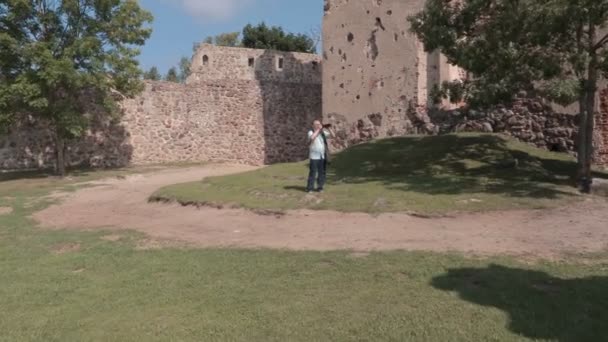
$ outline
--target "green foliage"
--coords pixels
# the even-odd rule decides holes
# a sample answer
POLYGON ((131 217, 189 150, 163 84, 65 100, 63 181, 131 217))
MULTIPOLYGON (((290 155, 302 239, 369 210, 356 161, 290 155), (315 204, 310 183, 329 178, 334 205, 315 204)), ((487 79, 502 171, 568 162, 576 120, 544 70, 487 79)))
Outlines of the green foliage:
MULTIPOLYGON (((570 156, 538 149, 497 135, 479 134, 452 134, 432 137, 414 136, 381 140, 352 147, 335 155, 328 170, 328 183, 324 193, 318 196, 319 200, 303 200, 308 168, 305 162, 273 165, 253 172, 210 178, 196 182, 172 185, 158 190, 152 199, 175 201, 185 204, 239 205, 246 208, 278 210, 305 209, 335 210, 349 212, 412 212, 438 214, 456 211, 475 211, 551 207, 567 204, 581 199, 568 176, 575 170, 576 164, 570 156), (474 197, 478 202, 469 202, 474 197)), ((608 174, 596 174, 597 177, 608 178, 608 174)))
POLYGON ((171 67, 168 71, 165 77, 165 81, 178 83, 179 82, 180 82, 179 76, 176 68, 175 67, 171 67))
MULTIPOLYGON (((558 261, 534 260, 534 255, 473 257, 456 253, 409 252, 405 251, 358 253, 347 251, 297 251, 260 249, 196 248, 134 232, 118 230, 58 230, 38 228, 30 216, 49 205, 54 193, 72 191, 95 180, 126 176, 143 170, 121 170, 98 172, 82 171, 60 180, 41 174, 0 174, 0 207, 12 208, 12 213, 0 215, 0 329, 3 341, 315 341, 569 341, 603 341, 608 334, 608 291, 608 255, 581 253, 560 256, 558 261)), ((248 232, 250 222, 223 228, 248 232)), ((279 234, 277 239, 303 239, 279 234)), ((146 172, 159 171, 152 166, 146 172)))
MULTIPOLYGON (((409 18, 413 31, 423 42, 427 51, 439 49, 447 56, 449 61, 467 70, 474 76, 465 83, 466 99, 473 104, 486 105, 510 101, 518 91, 523 90, 540 93, 562 104, 577 101, 579 85, 571 81, 586 77, 589 55, 588 45, 597 45, 596 50, 604 50, 606 41, 599 39, 592 43, 582 28, 590 24, 599 26, 604 24, 608 18, 608 1, 558 0, 523 0, 519 1, 499 0, 469 0, 447 3, 442 0, 429 0, 423 11, 409 18)), ((603 56, 600 65, 607 65, 603 56)))
POLYGON ((143 76, 144 79, 149 80, 157 81, 161 79, 162 77, 159 72, 157 67, 155 66, 152 67, 148 70, 150 71, 145 72, 143 76))
MULTIPOLYGON (((8 180, 0 173, 0 207, 12 207, 13 213, 0 216, 0 257, 2 268, 0 280, 0 329, 3 341, 254 341, 522 341, 603 341, 608 334, 605 318, 608 314, 606 254, 563 257, 558 261, 534 261, 527 255, 522 262, 507 256, 475 258, 466 255, 410 252, 375 252, 369 253, 297 251, 177 248, 157 248, 173 242, 153 240, 148 235, 118 230, 81 231, 38 229, 30 216, 48 205, 49 194, 70 190, 92 180, 128 175, 135 170, 106 172, 84 172, 63 180, 30 174, 18 180, 8 180), (159 244, 148 249, 151 240, 159 244)), ((246 230, 249 223, 229 229, 246 230)))
MULTIPOLYGON (((315 53, 318 41, 305 34, 300 34, 286 33, 281 27, 275 26, 269 27, 263 22, 255 26, 249 24, 245 26, 242 32, 242 38, 240 40, 241 32, 232 32, 224 33, 214 36, 209 36, 204 39, 202 43, 213 44, 218 46, 239 47, 243 47, 259 49, 268 49, 291 52, 296 52, 315 53)), ((194 50, 198 49, 198 44, 194 44, 194 50)), ((320 36, 315 38, 320 41, 320 36)))
MULTIPOLYGON (((224 33, 214 36, 209 36, 204 39, 202 43, 209 44, 213 44, 218 46, 245 47, 255 49, 266 49, 282 51, 314 53, 316 50, 316 44, 315 40, 304 34, 300 34, 286 33, 280 26, 275 26, 269 27, 263 22, 255 26, 249 24, 243 28, 242 39, 239 39, 242 32, 230 32, 224 33)), ((194 44, 193 50, 197 50, 199 44, 194 44)))
POLYGON ((254 27, 250 23, 244 27, 243 32, 242 44, 244 47, 260 49, 269 49, 283 51, 294 52, 315 53, 315 42, 311 38, 304 34, 285 33, 281 27, 274 26, 270 27, 263 22, 254 27))
POLYGON ((178 78, 181 83, 184 83, 190 74, 191 73, 190 69, 191 65, 191 61, 187 57, 183 57, 180 59, 179 66, 179 73, 178 78))
POLYGON ((84 98, 110 110, 115 109, 114 92, 128 97, 133 96, 142 90, 141 73, 136 58, 139 53, 137 46, 143 45, 152 30, 145 25, 153 20, 151 14, 140 8, 137 0, 66 0, 62 1, 46 0, 35 1, 15 0, 4 0, 0 5, 0 125, 7 126, 19 119, 19 115, 27 113, 49 120, 55 128, 58 140, 77 137, 85 131, 89 123, 85 110, 84 98))
POLYGON ((516 94, 522 90, 529 94, 539 94, 563 105, 571 104, 578 100, 580 111, 578 143, 578 177, 582 192, 590 192, 591 166, 594 147, 593 141, 596 91, 601 77, 608 75, 608 35, 605 30, 608 25, 608 0, 464 0, 460 1, 428 0, 423 11, 409 18, 413 31, 422 41, 427 51, 439 50, 447 56, 448 61, 467 70, 473 76, 464 82, 463 94, 466 101, 473 106, 489 106, 503 102, 511 102, 516 94))
POLYGON ((240 32, 232 32, 228 33, 223 33, 216 36, 214 38, 215 45, 222 46, 232 47, 236 47, 240 45, 240 39, 239 41, 240 32))
POLYGON ((441 86, 435 85, 432 88, 429 94, 429 96, 434 104, 437 105, 441 103, 443 99, 448 99, 450 102, 455 104, 464 101, 466 93, 466 85, 465 81, 459 80, 455 80, 453 81, 444 81, 441 86))
POLYGON ((239 37, 241 32, 229 32, 227 33, 222 33, 218 35, 214 36, 209 36, 204 39, 202 43, 209 44, 213 44, 219 46, 233 47, 237 47, 241 45, 239 37))

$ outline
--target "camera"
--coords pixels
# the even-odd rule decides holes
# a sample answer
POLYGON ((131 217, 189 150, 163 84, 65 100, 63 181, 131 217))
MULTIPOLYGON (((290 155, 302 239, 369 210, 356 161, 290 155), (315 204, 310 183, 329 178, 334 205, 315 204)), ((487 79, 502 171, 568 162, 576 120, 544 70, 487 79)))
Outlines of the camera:
POLYGON ((324 123, 323 128, 331 128, 332 126, 332 124, 325 124, 324 123))

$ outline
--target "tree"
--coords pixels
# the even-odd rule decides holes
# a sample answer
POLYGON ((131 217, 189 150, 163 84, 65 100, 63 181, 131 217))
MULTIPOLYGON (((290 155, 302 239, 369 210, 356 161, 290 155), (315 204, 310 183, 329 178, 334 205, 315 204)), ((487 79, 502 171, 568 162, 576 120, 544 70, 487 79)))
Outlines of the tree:
POLYGON ((156 66, 152 66, 148 71, 144 73, 143 78, 146 80, 151 80, 156 81, 161 80, 162 77, 161 76, 156 66))
POLYGON ((21 0, 3 0, 0 4, 0 124, 6 127, 16 122, 26 113, 49 122, 54 134, 56 157, 56 170, 61 176, 65 175, 65 141, 83 135, 91 121, 85 113, 84 95, 88 94, 85 101, 103 105, 109 115, 118 113, 115 98, 117 94, 130 97, 144 89, 136 56, 140 53, 136 47, 144 44, 152 30, 145 26, 153 20, 151 13, 140 8, 137 0, 66 0, 62 1, 50 0, 27 1, 21 0))
POLYGON ((190 70, 191 64, 191 60, 186 57, 182 57, 179 63, 179 69, 180 69, 178 77, 181 83, 185 83, 186 79, 187 79, 191 72, 190 70))
POLYGON ((244 47, 260 49, 270 49, 282 51, 294 52, 315 53, 315 43, 311 38, 304 34, 285 33, 282 28, 276 26, 268 27, 265 23, 261 23, 256 26, 249 24, 244 27, 242 35, 242 44, 244 47))
POLYGON ((239 41, 240 32, 231 32, 229 33, 224 33, 217 35, 214 39, 215 45, 219 46, 234 47, 240 46, 240 39, 239 41))
POLYGON ((180 83, 179 77, 177 71, 175 67, 171 67, 168 71, 165 77, 165 81, 178 83, 179 81, 180 83))
POLYGON ((608 73, 608 35, 599 34, 608 22, 608 0, 464 0, 458 1, 428 0, 423 11, 409 18, 413 32, 423 41, 426 51, 441 50, 447 57, 450 63, 460 66, 471 74, 471 78, 461 83, 464 98, 471 104, 485 106, 512 100, 514 95, 521 90, 539 94, 562 105, 579 101, 580 117, 578 143, 578 180, 583 192, 590 192, 595 104, 598 81, 608 73))
MULTIPOLYGON (((214 36, 209 36, 204 39, 202 43, 213 44, 218 46, 239 47, 243 47, 261 49, 270 49, 282 51, 312 53, 316 52, 316 46, 321 42, 320 28, 312 29, 309 35, 301 34, 286 33, 281 27, 276 26, 268 27, 265 23, 261 23, 256 26, 249 24, 245 26, 242 32, 242 39, 240 39, 241 32, 232 32, 224 33, 214 36)), ((193 44, 193 51, 197 51, 199 44, 193 44)))
MULTIPOLYGON (((203 43, 207 44, 211 44, 219 46, 233 47, 237 47, 241 45, 239 38, 241 32, 229 32, 227 33, 222 33, 218 35, 214 36, 209 36, 204 39, 203 43)), ((198 44, 195 44, 195 51, 198 46, 198 44)))

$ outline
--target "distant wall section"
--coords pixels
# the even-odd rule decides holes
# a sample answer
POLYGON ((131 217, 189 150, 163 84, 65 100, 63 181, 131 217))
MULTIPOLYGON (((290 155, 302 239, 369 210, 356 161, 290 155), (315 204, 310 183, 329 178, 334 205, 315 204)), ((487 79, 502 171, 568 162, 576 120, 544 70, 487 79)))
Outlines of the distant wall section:
MULTIPOLYGON (((94 125, 84 138, 68 143, 66 147, 67 162, 73 166, 109 167, 177 162, 218 161, 251 164, 260 164, 301 160, 307 157, 306 133, 313 119, 321 117, 321 59, 316 55, 278 52, 274 51, 217 47, 203 44, 192 59, 193 72, 185 84, 162 82, 146 82, 145 91, 135 98, 122 100, 123 115, 120 120, 110 121, 92 111, 94 125)), ((44 122, 26 120, 13 127, 8 135, 0 136, 0 169, 50 168, 54 166, 55 147, 52 134, 44 122)))

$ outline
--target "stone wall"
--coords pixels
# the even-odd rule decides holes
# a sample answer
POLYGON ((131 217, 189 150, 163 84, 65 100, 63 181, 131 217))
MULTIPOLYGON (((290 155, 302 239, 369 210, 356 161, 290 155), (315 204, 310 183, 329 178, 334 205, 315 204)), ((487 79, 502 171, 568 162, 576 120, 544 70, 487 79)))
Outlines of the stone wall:
POLYGON ((537 99, 519 99, 511 106, 506 107, 502 106, 486 111, 471 110, 463 109, 447 111, 432 111, 429 115, 439 134, 458 132, 473 132, 502 133, 513 137, 521 141, 529 143, 541 148, 559 152, 576 152, 578 115, 556 113, 552 110, 551 105, 537 99))
MULTIPOLYGON (((118 166, 183 162, 222 161, 238 163, 259 164, 300 160, 307 157, 306 132, 314 119, 321 117, 320 59, 317 55, 294 54, 260 50, 229 48, 225 49, 203 45, 194 58, 204 53, 208 55, 209 74, 198 68, 186 84, 163 82, 146 82, 145 91, 136 98, 124 100, 121 104, 124 115, 118 120, 99 119, 105 117, 92 110, 92 127, 83 139, 67 143, 66 160, 70 166, 114 167, 118 166), (232 77, 230 70, 238 70, 243 56, 257 55, 257 61, 249 74, 238 73, 242 78, 232 77), (276 56, 283 56, 283 70, 267 69, 276 56), (214 74, 212 68, 217 68, 214 74)), ((50 168, 54 166, 55 147, 52 134, 45 123, 25 120, 12 128, 8 135, 0 136, 0 169, 50 168)), ((246 58, 243 70, 250 70, 246 58)))
POLYGON ((123 120, 129 128, 133 148, 132 163, 139 164, 191 161, 226 161, 250 164, 260 164, 303 159, 306 155, 305 133, 313 119, 320 115, 321 103, 320 85, 264 81, 226 80, 217 80, 208 84, 185 85, 166 83, 155 83, 148 86, 145 93, 137 99, 126 101, 127 114, 123 120))
POLYGON ((325 119, 339 125, 342 137, 337 145, 356 142, 369 136, 380 137, 411 133, 430 133, 426 116, 431 89, 445 81, 450 81, 463 76, 459 68, 448 64, 446 57, 438 52, 426 53, 420 41, 411 33, 407 17, 423 9, 425 0, 372 0, 366 1, 326 0, 323 28, 323 114, 325 119))
MULTIPOLYGON (((339 150, 353 144, 376 138, 408 134, 437 134, 442 132, 469 131, 501 132, 543 148, 559 151, 575 151, 577 105, 566 107, 543 103, 533 99, 521 100, 509 108, 498 108, 489 112, 455 110, 455 106, 445 102, 435 106, 430 100, 431 90, 445 81, 451 81, 464 78, 465 74, 461 69, 448 63, 446 57, 437 51, 426 53, 417 38, 409 32, 410 28, 407 17, 418 12, 423 8, 425 0, 325 0, 323 30, 323 119, 334 125, 338 136, 332 143, 334 149, 339 150)), ((608 163, 608 87, 603 83, 601 115, 598 119, 595 141, 596 163, 608 163)))
POLYGON ((318 55, 302 53, 286 52, 245 48, 221 47, 208 44, 200 44, 191 61, 191 76, 187 79, 188 84, 228 79, 271 81, 295 83, 308 83, 321 84, 322 78, 321 60, 318 55))
POLYGON ((596 121, 596 139, 595 137, 596 144, 595 149, 597 154, 596 159, 596 163, 603 165, 608 165, 608 87, 600 91, 600 108, 597 120, 596 121))
MULTIPOLYGON (((66 143, 66 163, 73 166, 109 167, 116 166, 127 166, 130 162, 133 151, 133 147, 130 141, 130 134, 127 127, 119 121, 101 118, 96 112, 90 113, 92 126, 83 139, 66 143)), ((56 151, 53 132, 44 121, 36 121, 30 117, 17 124, 9 130, 8 134, 0 134, 0 170, 45 169, 54 167, 56 151)))
MULTIPOLYGON (((384 136, 395 136, 407 134, 443 134, 459 132, 474 132, 499 133, 511 136, 516 139, 548 150, 573 154, 577 153, 578 115, 554 112, 552 104, 542 100, 526 98, 517 100, 510 106, 501 106, 485 111, 463 108, 451 110, 442 110, 418 111, 414 108, 409 108, 402 116, 396 117, 384 116, 379 113, 360 119, 353 124, 343 117, 330 115, 328 119, 335 127, 337 134, 333 147, 338 151, 348 146, 384 136)), ((608 165, 608 89, 602 92, 602 109, 598 115, 594 143, 594 163, 598 165, 608 165)))
POLYGON ((323 110, 325 115, 336 114, 344 117, 354 122, 380 110, 386 110, 388 115, 397 115, 399 109, 405 109, 410 102, 417 103, 418 79, 418 48, 416 39, 409 33, 406 18, 407 14, 422 8, 424 0, 412 1, 393 0, 379 1, 364 1, 326 0, 323 24, 323 62, 324 66, 323 81, 323 110))

